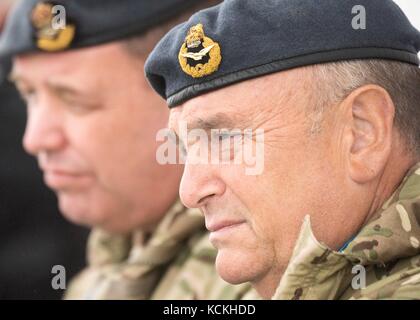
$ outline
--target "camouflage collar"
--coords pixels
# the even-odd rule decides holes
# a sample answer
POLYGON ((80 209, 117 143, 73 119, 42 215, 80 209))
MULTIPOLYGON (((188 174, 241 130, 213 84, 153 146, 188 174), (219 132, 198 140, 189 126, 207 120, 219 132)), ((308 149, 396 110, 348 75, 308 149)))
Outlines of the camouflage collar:
POLYGON ((394 193, 382 207, 366 225, 362 229, 355 238, 343 252, 353 263, 365 265, 378 264, 383 265, 396 259, 410 257, 420 252, 420 163, 419 163, 411 169, 401 184, 394 193))
POLYGON ((315 238, 311 228, 309 216, 306 216, 288 266, 272 299, 337 299, 350 284, 353 276, 351 272, 353 265, 383 265, 394 260, 414 256, 420 253, 420 163, 417 163, 408 173, 403 181, 394 193, 383 206, 348 245, 345 249, 339 252, 330 249, 315 238))
POLYGON ((158 226, 146 243, 144 243, 144 236, 142 231, 135 232, 133 239, 133 244, 128 261, 130 263, 149 265, 164 265, 170 262, 178 255, 180 251, 184 249, 185 243, 190 237, 200 231, 205 232, 204 218, 199 209, 186 209, 179 199, 168 212, 158 226))
MULTIPOLYGON (((146 237, 142 230, 137 230, 130 235, 122 236, 115 236, 100 230, 94 230, 89 240, 88 249, 89 266, 81 276, 80 289, 73 289, 73 295, 79 297, 83 294, 83 299, 148 299, 167 268, 185 247, 187 241, 192 237, 198 234, 205 234, 204 219, 199 210, 186 209, 178 200, 167 213, 150 237, 146 237)), ((67 297, 72 296, 67 293, 67 297)))
POLYGON ((202 229, 204 232, 204 219, 199 210, 186 209, 178 199, 168 211, 153 233, 147 240, 144 232, 140 229, 126 235, 113 235, 99 229, 94 229, 89 238, 87 251, 89 266, 94 267, 98 267, 110 264, 128 262, 131 264, 149 264, 156 265, 163 264, 172 259, 177 252, 178 247, 193 234, 202 229))

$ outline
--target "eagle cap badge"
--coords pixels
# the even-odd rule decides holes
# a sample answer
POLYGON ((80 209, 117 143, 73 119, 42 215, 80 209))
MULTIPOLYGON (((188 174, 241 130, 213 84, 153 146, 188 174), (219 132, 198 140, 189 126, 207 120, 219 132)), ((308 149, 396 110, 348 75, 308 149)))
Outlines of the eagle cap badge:
POLYGON ((182 46, 178 56, 181 67, 184 72, 194 78, 200 78, 211 74, 217 71, 222 60, 221 50, 220 45, 205 35, 203 25, 201 24, 194 25, 196 26, 191 27, 182 46))
POLYGON ((71 24, 66 24, 65 28, 54 28, 53 24, 54 18, 54 4, 47 2, 39 2, 33 9, 31 15, 31 21, 36 33, 35 34, 37 47, 41 50, 51 52, 63 50, 69 48, 75 36, 75 26, 71 24))

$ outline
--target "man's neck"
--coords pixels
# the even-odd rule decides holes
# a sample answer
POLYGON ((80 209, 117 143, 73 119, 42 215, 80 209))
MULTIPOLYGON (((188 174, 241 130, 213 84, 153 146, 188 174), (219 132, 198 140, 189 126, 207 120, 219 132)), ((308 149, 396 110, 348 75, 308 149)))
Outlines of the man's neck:
POLYGON ((399 156, 400 157, 391 157, 386 166, 376 188, 376 192, 367 216, 366 215, 365 223, 371 219, 375 214, 392 195, 401 183, 407 173, 419 160, 412 157, 404 156, 403 157, 399 156))

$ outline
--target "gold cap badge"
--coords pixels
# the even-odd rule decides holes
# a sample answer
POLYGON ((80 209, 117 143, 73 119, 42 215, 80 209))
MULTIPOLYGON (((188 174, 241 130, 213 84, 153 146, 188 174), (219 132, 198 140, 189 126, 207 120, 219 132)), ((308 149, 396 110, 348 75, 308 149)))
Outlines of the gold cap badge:
POLYGON ((194 78, 200 78, 211 74, 217 71, 222 60, 220 45, 205 35, 202 23, 192 27, 191 27, 179 53, 179 61, 183 71, 194 78))
POLYGON ((75 26, 71 24, 67 24, 64 28, 53 28, 53 22, 54 16, 53 12, 54 6, 49 3, 38 3, 34 8, 31 17, 32 26, 36 29, 37 47, 42 50, 50 52, 58 51, 66 49, 71 45, 75 35, 75 26))

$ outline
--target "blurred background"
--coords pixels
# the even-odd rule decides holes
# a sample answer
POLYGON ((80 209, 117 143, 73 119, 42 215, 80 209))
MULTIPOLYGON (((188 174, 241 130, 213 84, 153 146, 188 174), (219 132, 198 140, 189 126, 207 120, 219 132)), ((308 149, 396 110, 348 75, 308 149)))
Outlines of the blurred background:
MULTIPOLYGON (((414 26, 419 30, 420 30, 420 0, 394 0, 403 10, 408 17, 411 21, 414 26)), ((420 53, 419 56, 420 58, 420 53)))
MULTIPOLYGON (((66 269, 66 275, 68 280, 85 265, 85 247, 88 230, 77 227, 65 221, 58 211, 56 199, 53 193, 44 186, 41 174, 34 159, 26 154, 21 145, 26 119, 26 112, 25 107, 13 86, 7 83, 0 86, 0 299, 60 299, 63 293, 59 290, 53 290, 51 286, 52 275, 51 270, 54 265, 63 265, 66 269)), ((394 0, 406 13, 414 25, 420 30, 420 0, 394 0)), ((2 24, 8 5, 13 0, 0 0, 0 34, 2 28, 2 24)))
MULTIPOLYGON (((21 143, 26 121, 26 108, 12 84, 5 83, 0 86, 0 299, 60 299, 63 294, 63 290, 54 290, 50 284, 53 276, 51 272, 53 265, 63 265, 66 269, 66 275, 68 280, 85 265, 85 245, 88 231, 73 225, 64 220, 58 210, 55 195, 48 189, 44 185, 41 173, 34 158, 27 155, 22 148, 21 143)), ((0 34, 5 14, 12 0, 0 0, 0 34)))
POLYGON ((61 290, 53 290, 51 286, 52 275, 51 270, 54 265, 61 265, 65 266, 68 279, 81 269, 85 262, 84 254, 87 231, 71 224, 64 220, 58 210, 55 195, 48 189, 44 185, 41 174, 34 159, 26 154, 21 146, 21 141, 25 125, 25 106, 20 100, 17 93, 12 85, 2 85, 0 89, 0 259, 0 299, 60 299, 63 293, 61 290))

